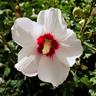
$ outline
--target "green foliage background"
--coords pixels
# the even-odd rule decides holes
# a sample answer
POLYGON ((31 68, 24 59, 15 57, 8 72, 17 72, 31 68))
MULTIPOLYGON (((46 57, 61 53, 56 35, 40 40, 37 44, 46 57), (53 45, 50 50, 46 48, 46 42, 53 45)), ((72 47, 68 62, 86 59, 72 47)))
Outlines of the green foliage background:
POLYGON ((96 8, 96 0, 16 0, 0 0, 0 76, 3 80, 0 81, 0 96, 96 96, 96 8), (61 9, 63 16, 67 23, 69 28, 70 28, 76 32, 77 36, 81 41, 84 49, 84 51, 81 57, 76 59, 76 63, 71 69, 68 77, 66 81, 57 88, 54 89, 51 84, 42 82, 38 78, 38 76, 36 77, 29 78, 23 75, 14 68, 14 65, 17 61, 17 55, 21 48, 21 47, 14 42, 12 41, 11 32, 11 28, 16 18, 20 16, 25 16, 33 20, 35 22, 37 18, 37 14, 42 10, 50 8, 51 7, 55 7, 61 9))

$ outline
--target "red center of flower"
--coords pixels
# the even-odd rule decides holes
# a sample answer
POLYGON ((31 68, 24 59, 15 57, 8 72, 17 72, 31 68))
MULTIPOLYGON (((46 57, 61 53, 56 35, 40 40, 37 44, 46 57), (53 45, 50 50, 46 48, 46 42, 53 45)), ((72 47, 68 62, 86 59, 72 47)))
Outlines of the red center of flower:
POLYGON ((42 35, 38 38, 37 39, 37 45, 38 43, 37 51, 41 54, 48 56, 54 56, 52 55, 56 52, 54 51, 59 48, 59 42, 58 44, 57 40, 55 40, 53 36, 49 33, 42 35))

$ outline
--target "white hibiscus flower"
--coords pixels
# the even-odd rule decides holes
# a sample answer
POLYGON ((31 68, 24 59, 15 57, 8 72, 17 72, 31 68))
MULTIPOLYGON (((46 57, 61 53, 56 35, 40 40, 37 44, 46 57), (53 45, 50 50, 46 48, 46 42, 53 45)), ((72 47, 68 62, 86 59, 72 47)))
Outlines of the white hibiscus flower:
POLYGON ((42 81, 49 82, 53 84, 53 86, 57 86, 64 82, 65 81, 67 77, 71 66, 73 66, 75 62, 75 59, 79 57, 82 53, 83 51, 80 40, 77 39, 75 34, 72 30, 68 29, 66 23, 63 18, 59 9, 55 8, 50 8, 50 9, 43 11, 40 12, 37 18, 37 22, 34 22, 29 19, 25 17, 19 18, 17 19, 12 27, 12 35, 13 39, 15 42, 23 47, 19 53, 18 56, 18 62, 15 66, 16 69, 21 72, 25 75, 30 77, 35 76, 38 74, 38 76, 42 81))

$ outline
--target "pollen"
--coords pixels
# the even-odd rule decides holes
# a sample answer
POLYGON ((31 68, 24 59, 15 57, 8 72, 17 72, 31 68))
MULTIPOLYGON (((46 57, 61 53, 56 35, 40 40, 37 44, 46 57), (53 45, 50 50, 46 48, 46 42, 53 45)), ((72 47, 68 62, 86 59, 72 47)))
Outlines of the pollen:
POLYGON ((37 48, 38 53, 43 54, 41 55, 52 56, 54 55, 56 50, 59 48, 59 44, 56 39, 55 39, 51 33, 46 33, 48 34, 45 34, 39 37, 37 40, 38 47, 37 48))
POLYGON ((49 53, 52 46, 51 44, 51 40, 45 39, 43 46, 42 53, 44 54, 48 54, 49 53))

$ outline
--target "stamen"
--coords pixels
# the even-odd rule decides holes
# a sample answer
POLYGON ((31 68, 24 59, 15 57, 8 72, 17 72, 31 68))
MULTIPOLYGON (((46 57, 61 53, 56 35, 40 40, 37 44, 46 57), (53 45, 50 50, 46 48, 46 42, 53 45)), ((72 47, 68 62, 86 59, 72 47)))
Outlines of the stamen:
POLYGON ((51 46, 51 40, 45 39, 42 51, 43 54, 48 54, 50 52, 51 46))

